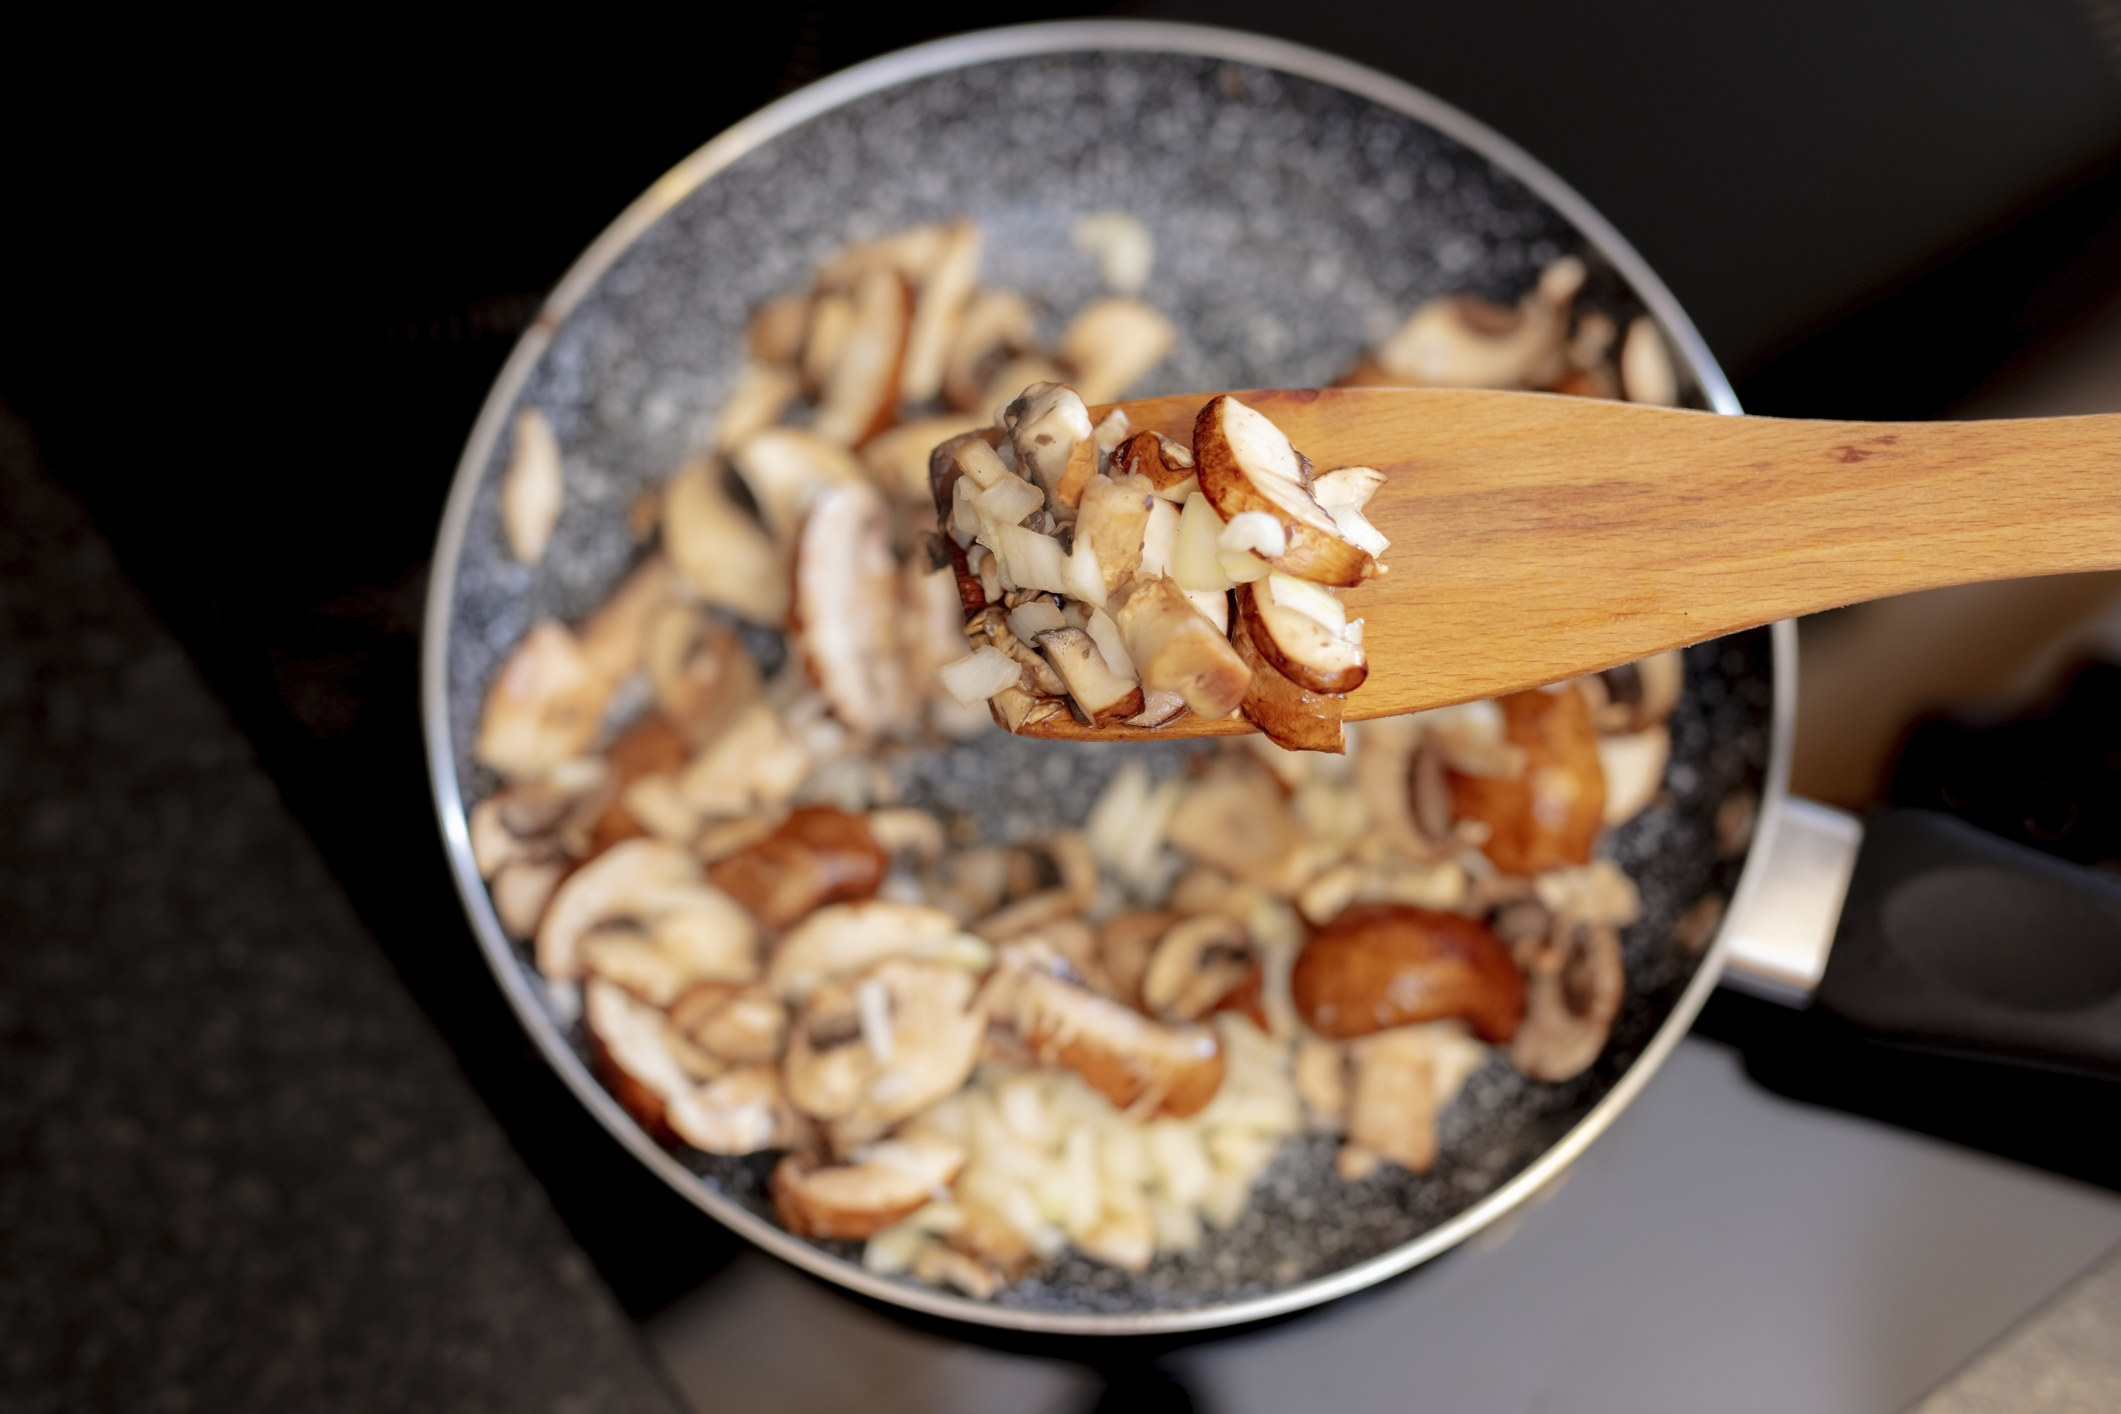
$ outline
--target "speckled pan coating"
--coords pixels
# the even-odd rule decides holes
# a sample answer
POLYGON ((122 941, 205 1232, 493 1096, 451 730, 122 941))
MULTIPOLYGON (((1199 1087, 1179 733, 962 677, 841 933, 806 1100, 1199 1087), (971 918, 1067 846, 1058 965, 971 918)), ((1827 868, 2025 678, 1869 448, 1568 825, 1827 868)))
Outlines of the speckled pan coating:
MULTIPOLYGON (((496 666, 539 616, 576 620, 601 601, 638 551, 625 532, 626 508, 697 448, 740 367, 744 318, 763 298, 803 284, 817 260, 848 242, 922 221, 972 215, 988 234, 984 278, 1040 302, 1044 335, 1100 291, 1095 268, 1068 241, 1074 216, 1107 207, 1133 212, 1155 232, 1158 256, 1148 295, 1180 328, 1177 351, 1136 393, 1324 383, 1424 298, 1461 289, 1512 300, 1556 254, 1583 253, 1594 271, 1585 299, 1624 321, 1643 308, 1608 262, 1548 204, 1476 152, 1411 117, 1327 83, 1221 58, 1169 52, 1068 52, 977 63, 867 94, 776 136, 686 195, 632 241, 567 313, 517 394, 550 416, 565 453, 566 505, 544 562, 525 569, 507 557, 495 505, 506 432, 484 457, 450 584, 437 586, 447 698, 435 709, 446 830, 456 795, 468 806, 496 785, 469 757, 479 707, 496 666)), ((1529 1084, 1496 1058, 1443 1117, 1443 1161, 1422 1178, 1394 1170, 1352 1186, 1332 1175, 1330 1142, 1314 1139, 1288 1145, 1238 1226, 1137 1276, 1072 1257, 1001 1294, 997 1310, 1126 1316, 1193 1311, 1201 1314, 1328 1276, 1389 1252, 1472 1207, 1569 1134, 1626 1073, 1679 1002, 1700 963, 1671 945, 1672 922, 1705 891, 1733 892, 1741 859, 1719 857, 1711 821, 1726 795, 1767 789, 1773 717, 1770 634, 1763 630, 1692 649, 1665 797, 1611 840, 1612 853, 1642 885, 1647 915, 1625 938, 1631 988, 1611 1046, 1591 1072, 1561 1087, 1529 1084)), ((993 838, 1078 822, 1125 750, 999 737, 894 764, 912 801, 972 812, 993 838)), ((770 1159, 728 1160, 681 1154, 695 1179, 760 1215, 770 1159)), ((536 990, 525 952, 496 956, 518 1000, 536 990)), ((1178 770, 1189 747, 1150 747, 1158 771, 1178 770)), ((1395 564, 1418 563, 1419 543, 1394 546, 1395 564)), ((492 935, 491 914, 474 901, 475 922, 492 935)))

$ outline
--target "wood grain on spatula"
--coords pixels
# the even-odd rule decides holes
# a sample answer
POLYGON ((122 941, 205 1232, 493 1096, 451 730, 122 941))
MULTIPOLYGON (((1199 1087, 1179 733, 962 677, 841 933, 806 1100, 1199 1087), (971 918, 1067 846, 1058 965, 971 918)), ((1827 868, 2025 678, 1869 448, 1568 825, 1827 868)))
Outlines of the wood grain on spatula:
MULTIPOLYGON (((1387 474, 1365 514, 1390 541, 1386 574, 1343 592, 1349 616, 1364 618, 1369 678, 1345 700, 1349 720, 1395 715, 1551 683, 1793 615, 1949 584, 2121 567, 2121 415, 1980 422, 1856 423, 1740 417, 1541 394, 1419 389, 1358 388, 1237 393, 1239 399, 1265 413, 1320 470, 1361 463, 1387 474)), ((1125 402, 1130 425, 1190 441, 1196 414, 1212 393, 1125 402)), ((1247 731, 1250 724, 1185 718, 1157 730, 1088 730, 1063 717, 1034 734, 1086 738, 1216 735, 1247 731)))

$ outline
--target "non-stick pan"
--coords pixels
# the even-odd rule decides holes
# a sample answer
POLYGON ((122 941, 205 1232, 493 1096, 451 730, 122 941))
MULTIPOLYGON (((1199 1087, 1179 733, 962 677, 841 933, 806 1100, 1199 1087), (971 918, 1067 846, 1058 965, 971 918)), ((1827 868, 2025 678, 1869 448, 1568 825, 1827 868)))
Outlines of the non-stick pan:
MULTIPOLYGON (((636 554, 625 510, 699 445, 739 369, 746 315, 846 242, 923 221, 972 215, 988 232, 985 279, 1064 312, 1099 293, 1097 270, 1068 241, 1075 215, 1117 207, 1150 226, 1159 252, 1148 295, 1180 328, 1178 348, 1138 393, 1324 383, 1423 299, 1460 290, 1512 301, 1556 255, 1579 253, 1593 272, 1583 298, 1621 322, 1646 311, 1662 325, 1694 405, 1735 413, 1731 389, 1672 296, 1614 230, 1553 174, 1489 129, 1411 87, 1346 61, 1255 36, 1185 26, 1095 21, 997 30, 934 43, 861 65, 785 98, 714 139, 647 191, 562 280, 490 394, 461 464, 438 544, 425 638, 425 716, 441 822, 462 895, 489 962, 533 1038, 587 1107, 669 1185, 755 1243, 812 1272, 881 1300, 975 1323, 1075 1334, 1174 1331, 1251 1321, 1331 1299, 1421 1263, 1498 1219, 1549 1181, 1607 1126, 1670 1051, 1714 985, 1726 941, 1690 952, 1674 925, 1710 893, 1745 917, 1784 815, 1794 633, 1786 623, 1693 647, 1663 796, 1607 842, 1644 894, 1643 918, 1624 938, 1630 989, 1606 1052, 1588 1072, 1560 1086, 1528 1082, 1497 1057, 1445 1114, 1435 1170, 1343 1184, 1326 1138, 1291 1140, 1237 1226, 1136 1276, 1073 1255, 983 1303, 862 1270, 854 1246, 804 1242, 776 1225, 764 1193, 771 1157, 717 1158, 662 1147, 591 1076, 580 1026, 501 929, 470 857, 465 811, 498 783, 470 757, 476 717, 494 670, 537 617, 577 620, 602 600, 636 554), (567 453, 567 501, 548 554, 528 569, 507 556, 496 507, 503 428, 524 401, 546 410, 567 453)), ((1077 822, 1127 751, 1146 750, 1168 770, 1180 749, 1033 742, 996 735, 926 757, 909 785, 915 801, 972 810, 996 833, 1077 822)))

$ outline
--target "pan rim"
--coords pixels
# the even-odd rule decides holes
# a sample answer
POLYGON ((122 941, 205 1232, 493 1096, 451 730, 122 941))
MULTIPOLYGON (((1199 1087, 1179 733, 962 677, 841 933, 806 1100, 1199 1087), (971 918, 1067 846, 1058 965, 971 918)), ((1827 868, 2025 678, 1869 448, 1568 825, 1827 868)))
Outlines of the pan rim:
POLYGON ((876 1301, 978 1326, 1063 1336, 1168 1334, 1250 1324, 1332 1301, 1421 1265, 1511 1212, 1553 1182, 1627 1107, 1685 1034, 1721 975, 1731 929, 1757 889, 1785 804, 1795 713, 1796 627, 1787 619, 1771 626, 1772 728, 1758 829, 1718 935, 1684 991, 1637 1060, 1582 1119, 1519 1174, 1449 1221, 1368 1260, 1293 1287, 1246 1299, 1165 1311, 1102 1314, 1013 1309, 890 1280, 804 1242, 707 1186, 631 1119, 591 1073, 552 1021, 502 928, 473 860, 450 723, 448 692, 450 633, 461 556, 479 483, 518 394, 564 320, 627 249, 681 200, 737 160, 798 125, 863 97, 933 74, 999 60, 1084 51, 1168 52, 1246 63, 1335 86, 1426 124, 1494 163, 1569 221, 1619 272, 1661 325, 1716 413, 1741 412, 1730 383, 1676 299, 1638 253, 1582 196, 1524 150, 1473 118, 1408 83, 1346 59, 1284 40, 1212 26, 1103 18, 1012 26, 957 35, 879 56, 790 93, 734 124, 683 159, 624 210, 568 268, 512 351, 484 401, 454 474, 432 561, 422 633, 420 707, 433 799, 455 886, 488 966, 533 1042, 566 1084, 612 1136, 674 1189, 743 1238, 796 1267, 876 1301))

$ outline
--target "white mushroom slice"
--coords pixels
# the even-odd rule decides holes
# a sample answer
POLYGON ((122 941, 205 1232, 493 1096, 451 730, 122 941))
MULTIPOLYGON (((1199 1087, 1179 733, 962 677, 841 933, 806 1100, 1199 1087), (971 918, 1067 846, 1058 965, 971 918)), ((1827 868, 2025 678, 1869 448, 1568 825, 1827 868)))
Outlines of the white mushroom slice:
POLYGON ((574 635, 557 622, 546 620, 535 624, 496 676, 484 706, 476 748, 477 759, 512 781, 537 778, 564 762, 582 755, 595 739, 611 687, 591 666, 574 635))
POLYGON ((1222 1083, 1226 1064, 1215 1032, 1201 1026, 1161 1024, 1126 1006, 1063 981, 1035 965, 1019 962, 1005 972, 995 998, 995 1013, 1042 1062, 1072 1069, 1116 1106, 1144 1119, 1160 1115, 1183 1119, 1207 1106, 1222 1083))
POLYGON ((981 646, 968 656, 943 665, 935 671, 938 679, 955 700, 967 707, 985 701, 1006 688, 1023 686, 1025 675, 1023 667, 1014 659, 989 644, 981 646))
POLYGON ((706 1153, 741 1155, 792 1145, 798 1134, 798 1122, 786 1100, 778 1074, 770 1065, 752 1065, 733 1069, 689 1094, 675 1097, 666 1109, 666 1122, 679 1139, 706 1153))
POLYGON ((1595 859, 1588 864, 1551 870, 1538 876, 1533 883, 1533 894, 1552 915, 1569 921, 1623 927, 1638 922, 1642 915, 1641 897, 1633 880, 1611 860, 1595 859))
POLYGON ((690 604, 667 603, 649 625, 645 653, 646 665, 658 710, 696 746, 711 743, 742 708, 758 698, 761 688, 757 666, 734 630, 690 604))
POLYGON ((1335 469, 1321 474, 1313 479, 1310 489, 1315 500, 1329 511, 1337 507, 1361 510, 1367 505, 1385 479, 1383 472, 1365 466, 1352 466, 1335 469))
POLYGON ((894 272, 915 283, 927 277, 950 240, 953 227, 940 223, 929 223, 904 229, 880 238, 846 246, 821 266, 817 278, 820 287, 828 290, 851 289, 876 272, 894 272))
POLYGON ((732 970, 729 959, 744 959, 747 967, 755 952, 756 930, 747 913, 705 881, 697 860, 683 848, 659 840, 639 838, 619 843, 571 875, 555 895, 538 930, 537 966, 549 979, 572 980, 580 975, 579 945, 589 930, 607 922, 626 921, 651 930, 656 943, 700 981, 718 970, 732 970))
POLYGON ((1110 456, 1129 436, 1131 427, 1127 412, 1122 408, 1114 408, 1098 421, 1093 430, 1093 438, 1100 452, 1110 456))
POLYGON ((855 305, 853 299, 844 293, 832 292, 818 296, 811 310, 801 357, 800 370, 804 387, 814 391, 824 388, 844 354, 855 323, 855 305))
POLYGON ((1154 238, 1140 219, 1122 210, 1101 210, 1079 216, 1071 227, 1071 241, 1075 249, 1094 260, 1107 287, 1120 294, 1136 294, 1147 285, 1155 254, 1154 238))
POLYGON ((1095 554, 1105 593, 1109 593, 1140 566, 1149 518, 1157 502, 1146 477, 1125 476, 1121 477, 1092 477, 1082 489, 1075 532, 1078 546, 1087 542, 1095 554))
POLYGON ((794 369, 786 365, 753 361, 745 366, 716 418, 712 435, 715 450, 726 453, 775 423, 800 391, 800 379, 794 369))
MULTIPOLYGON (((582 796, 555 788, 549 778, 534 783, 509 787, 479 802, 469 814, 468 833, 475 864, 482 878, 492 880, 506 867, 519 862, 541 862, 558 857, 563 851, 556 836, 570 811, 576 807, 582 796)), ((591 793, 604 782, 601 772, 587 784, 591 793)))
POLYGON ((1445 1022, 1391 1029, 1362 1039, 1352 1045, 1355 1078, 1348 1109, 1347 1132, 1350 1143, 1417 1173, 1432 1167, 1436 1156, 1435 1117, 1485 1059, 1486 1050, 1456 1023, 1445 1022))
POLYGON ((1347 693, 1360 686, 1367 676, 1366 656, 1360 644, 1347 638, 1344 627, 1338 632, 1321 622, 1314 605, 1302 602, 1299 591, 1288 589, 1290 602, 1285 602, 1276 592, 1301 582, 1275 574, 1256 583, 1241 586, 1236 594, 1255 648, 1283 675, 1310 691, 1329 694, 1347 693))
POLYGON ((811 1117, 832 1125, 836 1134, 878 1134, 959 1089, 977 1062, 987 1026, 985 1011, 974 1004, 979 984, 968 970, 946 963, 899 957, 883 962, 861 979, 832 982, 813 993, 790 1029, 783 1069, 791 1102, 811 1117))
POLYGON ((690 464, 669 482, 664 504, 664 546, 683 579, 699 598, 756 623, 776 628, 785 622, 791 598, 787 555, 751 515, 739 508, 722 488, 720 466, 704 459, 690 464))
POLYGON ((1676 371, 1662 336, 1653 319, 1645 315, 1634 318, 1629 325, 1619 359, 1619 371, 1626 398, 1630 402, 1661 406, 1676 406, 1679 400, 1676 371))
POLYGON ((1184 504, 1173 550, 1171 576, 1186 592, 1224 592, 1234 586, 1220 557, 1219 542, 1225 524, 1204 495, 1193 493, 1184 504))
POLYGON ((931 495, 930 454, 945 441, 988 425, 985 419, 972 414, 949 414, 919 419, 899 425, 869 440, 861 450, 861 460, 872 481, 894 498, 915 503, 926 502, 931 495))
POLYGON ((1181 796, 1168 825, 1168 839, 1198 861, 1242 878, 1282 898, 1293 898, 1321 870, 1334 861, 1340 850, 1331 844, 1310 839, 1289 810, 1273 777, 1263 768, 1249 763, 1220 769, 1191 784, 1181 796))
POLYGON ((1077 707, 1093 725, 1103 726, 1129 718, 1142 710, 1145 702, 1140 684, 1113 672, 1088 634, 1080 629, 1065 628, 1040 634, 1038 641, 1048 661, 1061 677, 1077 707))
POLYGON ((1355 585, 1376 572, 1375 557, 1346 541, 1332 517, 1307 490, 1301 465, 1287 437, 1264 415, 1225 394, 1207 402, 1196 419, 1193 447, 1202 492, 1220 516, 1228 520, 1245 511, 1265 511, 1281 522, 1289 539, 1286 553, 1272 559, 1274 569, 1323 584, 1355 585))
POLYGON ((777 945, 768 967, 767 982, 777 996, 799 1002, 828 981, 861 973, 891 957, 948 957, 960 942, 958 919, 941 908, 880 901, 822 907, 791 929, 777 945))
POLYGON ((1227 638, 1198 611, 1172 579, 1137 580, 1116 607, 1114 618, 1144 689, 1178 694, 1195 714, 1212 719, 1225 718, 1242 703, 1252 676, 1227 638))
POLYGON ((752 496, 768 529, 783 543, 791 543, 820 495, 832 487, 868 485, 861 463, 843 445, 811 431, 776 427, 757 432, 733 450, 732 464, 752 496))
POLYGON ((747 330, 747 346, 751 359, 761 363, 793 367, 801 357, 811 321, 812 299, 806 292, 777 297, 760 306, 753 316, 747 330))
POLYGON ((625 812, 651 835, 677 844, 691 844, 700 832, 701 816, 685 798, 674 774, 652 773, 634 780, 621 791, 620 801, 625 812))
POLYGON ((784 1045, 788 1019, 785 1007, 761 986, 738 987, 709 983, 694 986, 676 1000, 669 1013, 671 1023, 700 1049, 723 1061, 734 1063, 762 1063, 778 1059, 784 1045))
POLYGON ((1535 292, 1528 293, 1515 309, 1497 306, 1469 296, 1449 296, 1423 306, 1377 350, 1377 363, 1391 378, 1421 386, 1472 388, 1544 387, 1561 371, 1567 312, 1535 292))
POLYGON ((1670 735, 1666 727, 1659 725, 1637 733, 1621 736, 1604 736, 1598 740, 1597 749, 1606 784, 1604 822, 1609 827, 1621 825, 1645 809, 1657 798, 1670 752, 1670 735))
POLYGON ((992 373, 973 410, 990 410, 994 425, 1005 427, 1006 409, 1024 389, 1041 383, 1064 383, 1067 376, 1066 371, 1047 357, 1033 353, 1010 359, 992 373))
POLYGON ((898 403, 899 380, 911 316, 911 300, 904 278, 891 270, 875 270, 862 277, 855 287, 853 320, 843 350, 824 383, 813 427, 817 433, 850 446, 860 443, 891 425, 898 403))
MULTIPOLYGON (((1019 295, 1009 291, 983 290, 974 295, 959 318, 946 358, 942 388, 945 399, 953 407, 974 412, 990 412, 989 385, 998 365, 1032 346, 1035 332, 1032 307, 1019 295)), ((1027 378, 1014 385, 1017 389, 1036 379, 1027 378)))
POLYGON ((644 664, 649 626, 678 591, 678 578, 667 559, 659 554, 648 557, 626 576, 600 608, 590 615, 577 633, 584 659, 613 691, 644 664))
MULTIPOLYGON (((772 1191, 777 1213, 788 1230, 814 1239, 864 1239, 915 1213, 949 1188, 965 1165, 965 1150, 947 1141, 926 1135, 871 1145, 857 1152, 854 1164, 821 1168, 792 1155, 780 1162, 772 1176, 772 1191)), ((933 1245, 925 1251, 949 1251, 933 1245)))
POLYGON ((1533 1079, 1554 1082, 1570 1079, 1588 1067, 1602 1051, 1626 990, 1618 931, 1612 927, 1561 920, 1550 937, 1519 952, 1527 983, 1525 1016, 1512 1043, 1509 1057, 1518 1070, 1533 1079))
POLYGON ((536 861, 511 862, 498 870, 491 880, 490 891, 496 915, 510 937, 525 938, 533 935, 558 885, 569 867, 562 860, 536 861))
POLYGON ((1166 724, 1188 710, 1185 699, 1177 693, 1160 689, 1145 689, 1143 711, 1126 720, 1126 725, 1141 728, 1153 728, 1166 724))
POLYGON ((1179 506, 1159 497, 1152 506, 1144 526, 1140 562, 1136 571, 1144 577, 1173 575, 1181 518, 1179 506))
POLYGON ((677 779, 680 793, 701 815, 711 818, 745 815, 789 800, 813 764, 809 750, 788 733, 770 707, 762 700, 745 709, 718 738, 688 765, 677 779))
POLYGON ((840 721, 858 732, 885 731, 907 719, 913 705, 897 640, 899 621, 897 566, 890 547, 888 518, 883 502, 867 486, 836 486, 821 493, 803 526, 796 557, 796 601, 800 641, 810 672, 840 721))
POLYGON ((741 1154, 788 1145, 795 1137, 796 1119, 783 1098, 778 1078, 770 1067, 754 1066, 728 1072, 706 1086, 697 1085, 679 1061, 675 1048, 683 1044, 661 1011, 636 1000, 611 983, 592 980, 584 991, 584 1019, 596 1047, 598 1064, 622 1104, 649 1129, 670 1134, 708 1153, 741 1154))
POLYGON ((1224 916, 1206 915, 1185 920, 1171 928, 1157 944, 1141 982, 1142 1003, 1154 1014, 1166 1021, 1194 1021, 1207 1014, 1250 975, 1255 965, 1245 928, 1238 921, 1224 916))
POLYGON ((564 501, 561 451, 551 425, 544 412, 529 406, 519 411, 514 421, 514 446, 500 489, 500 515, 511 555, 521 564, 535 564, 542 558, 564 501))
POLYGON ((948 227, 921 275, 900 376, 899 396, 905 402, 924 403, 934 399, 941 391, 948 357, 962 310, 973 290, 980 260, 982 240, 979 228, 970 221, 960 221, 948 227))
POLYGON ((1093 428, 1083 399, 1072 387, 1055 381, 1029 384, 1003 411, 1002 420, 1021 466, 1060 506, 1075 506, 1085 485, 1096 472, 1097 454, 1093 428))
POLYGON ((1063 331, 1057 352, 1061 363, 1075 372, 1075 386, 1087 403, 1105 403, 1121 397, 1131 385, 1163 361, 1175 344, 1175 328, 1165 316, 1135 298, 1111 297, 1096 301, 1082 310, 1063 331))

